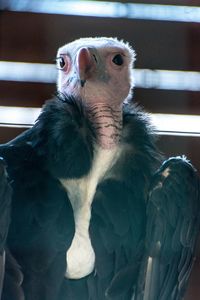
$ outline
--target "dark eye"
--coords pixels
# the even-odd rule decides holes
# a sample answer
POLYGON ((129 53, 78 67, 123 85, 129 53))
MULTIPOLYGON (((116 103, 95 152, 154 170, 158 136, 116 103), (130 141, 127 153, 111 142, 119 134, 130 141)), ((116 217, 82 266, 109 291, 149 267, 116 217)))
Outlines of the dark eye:
POLYGON ((123 58, 121 54, 116 54, 118 55, 115 55, 112 61, 113 61, 113 63, 119 66, 121 66, 123 63, 123 58))
POLYGON ((55 60, 57 61, 57 65, 58 69, 63 69, 65 66, 65 61, 63 57, 59 57, 55 60))

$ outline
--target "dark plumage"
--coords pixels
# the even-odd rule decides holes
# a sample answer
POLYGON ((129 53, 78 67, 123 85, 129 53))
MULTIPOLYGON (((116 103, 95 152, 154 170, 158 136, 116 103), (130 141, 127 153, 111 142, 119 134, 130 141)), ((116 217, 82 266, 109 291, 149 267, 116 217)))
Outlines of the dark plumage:
POLYGON ((5 162, 1 156, 0 158, 0 253, 2 256, 5 248, 5 247, 7 235, 10 222, 10 215, 11 197, 11 189, 6 170, 6 166, 5 162))
MULTIPOLYGON (((5 273, 5 268, 7 265, 7 263, 5 267, 5 258, 9 261, 8 259, 8 255, 7 253, 7 258, 5 254, 6 241, 9 228, 10 221, 11 203, 11 199, 12 193, 6 170, 6 166, 5 162, 1 156, 0 158, 0 295, 1 297, 1 292, 3 288, 5 273)), ((14 283, 17 283, 17 279, 16 281, 15 278, 13 279, 14 283)))
MULTIPOLYGON (((155 137, 147 115, 129 101, 124 101, 123 105, 110 104, 100 102, 100 106, 91 105, 91 101, 99 105, 99 95, 90 94, 90 83, 111 84, 103 72, 104 56, 101 52, 101 47, 87 48, 83 42, 84 48, 77 50, 80 73, 80 78, 73 82, 72 92, 60 94, 45 104, 38 119, 33 127, 9 143, 0 146, 0 153, 7 162, 7 169, 13 188, 11 222, 7 241, 8 253, 13 261, 12 268, 18 275, 17 286, 13 280, 5 280, 2 300, 24 300, 22 290, 13 299, 9 292, 22 287, 26 300, 102 300, 106 299, 121 300, 181 300, 186 288, 193 261, 195 243, 199 227, 199 178, 194 168, 186 159, 180 157, 169 159, 161 165, 163 159, 156 147, 155 137), (100 58, 103 62, 99 70, 96 64, 100 58), (74 92, 74 88, 80 89, 80 93, 74 92), (96 56, 93 62, 91 53, 96 56)), ((116 67, 111 71, 108 66, 109 74, 123 70, 121 65, 116 67)), ((67 86, 75 79, 67 80, 67 86)), ((109 47, 109 41, 105 47, 106 52, 109 47)), ((116 52, 113 61, 116 62, 116 52)))

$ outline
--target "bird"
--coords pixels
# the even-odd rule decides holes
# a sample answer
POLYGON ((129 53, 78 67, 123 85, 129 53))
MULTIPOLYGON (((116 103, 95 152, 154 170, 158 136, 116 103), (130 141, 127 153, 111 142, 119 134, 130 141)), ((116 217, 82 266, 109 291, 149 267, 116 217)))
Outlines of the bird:
POLYGON ((133 101, 134 75, 133 70, 136 54, 128 42, 110 37, 88 37, 73 41, 59 48, 56 57, 56 64, 58 71, 56 92, 52 99, 46 101, 34 125, 7 143, 0 145, 0 153, 7 165, 7 171, 12 190, 10 222, 5 248, 6 256, 4 286, 2 290, 2 300, 124 300, 180 300, 184 297, 195 257, 195 249, 199 231, 200 220, 199 175, 192 163, 183 155, 165 158, 157 146, 157 136, 151 122, 151 116, 133 101), (7 279, 14 273, 16 281, 7 279))

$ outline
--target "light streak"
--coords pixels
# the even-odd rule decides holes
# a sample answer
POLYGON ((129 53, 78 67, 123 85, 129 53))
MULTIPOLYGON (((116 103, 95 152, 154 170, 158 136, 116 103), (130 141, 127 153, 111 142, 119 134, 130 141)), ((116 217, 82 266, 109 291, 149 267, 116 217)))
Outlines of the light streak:
MULTIPOLYGON (((150 118, 152 122, 153 126, 155 126, 156 132, 168 135, 173 135, 200 136, 200 116, 196 115, 172 114, 161 114, 153 113, 155 114, 150 114, 150 118)), ((0 126, 13 127, 29 127, 33 126, 38 117, 41 112, 41 108, 25 107, 0 106, 0 126)))

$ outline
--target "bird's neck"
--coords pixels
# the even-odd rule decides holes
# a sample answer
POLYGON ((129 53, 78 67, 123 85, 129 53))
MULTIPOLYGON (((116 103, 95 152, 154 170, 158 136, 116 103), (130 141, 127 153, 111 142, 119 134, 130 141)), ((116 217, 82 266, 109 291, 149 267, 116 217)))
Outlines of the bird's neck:
POLYGON ((120 105, 117 106, 103 103, 99 103, 92 106, 90 106, 90 117, 94 128, 96 133, 97 143, 98 145, 104 149, 112 149, 118 145, 120 141, 122 128, 122 106, 120 105))

